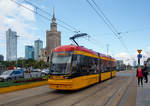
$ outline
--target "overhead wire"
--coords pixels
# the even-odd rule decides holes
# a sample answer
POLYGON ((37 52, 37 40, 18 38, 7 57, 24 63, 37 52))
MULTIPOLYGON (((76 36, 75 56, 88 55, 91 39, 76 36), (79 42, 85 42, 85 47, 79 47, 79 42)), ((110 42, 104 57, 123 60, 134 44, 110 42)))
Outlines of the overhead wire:
MULTIPOLYGON (((91 7, 97 14, 104 22, 111 31, 116 35, 112 28, 110 26, 105 20, 103 17, 95 8, 90 2, 89 0, 86 0, 89 4, 91 7)), ((116 37, 118 37, 117 35, 116 37)))
MULTIPOLYGON (((49 20, 51 19, 39 13, 37 10, 39 10, 44 13, 48 15, 50 15, 47 11, 45 11, 34 4, 26 0, 23 1, 33 6, 34 8, 35 6, 36 11, 29 8, 23 5, 15 0, 10 0, 12 1, 18 5, 21 6, 26 9, 38 15, 47 20, 49 20)), ((65 27, 65 26, 58 23, 59 26, 64 28, 70 31, 71 32, 81 32, 72 26, 61 20, 57 18, 58 21, 63 23, 64 24, 70 28, 65 27), (70 30, 73 29, 75 30, 70 30)), ((105 22, 105 19, 103 19, 105 23, 106 24, 107 24, 107 27, 108 25, 113 33, 115 34, 115 33, 111 27, 109 25, 109 24, 106 23, 108 22, 105 22)), ((96 10, 99 15, 100 15, 98 11, 96 10)), ((98 45, 96 44, 95 44, 96 46, 98 45)), ((91 6, 92 6, 92 5, 91 4, 91 6)), ((93 6, 93 8, 94 8, 94 7, 93 6)), ((51 16, 52 16, 53 15, 51 15, 51 16)), ((101 15, 101 17, 102 17, 102 16, 101 15)), ((116 37, 117 37, 117 36, 116 35, 116 37)))
MULTIPOLYGON (((32 3, 26 0, 24 0, 25 2, 31 5, 39 10, 44 13, 48 15, 49 17, 49 14, 52 18, 52 15, 48 12, 44 10, 32 3)), ((76 31, 77 31, 79 30, 74 27, 70 25, 58 18, 55 18, 60 22, 61 22, 67 26, 75 30, 76 31)))
MULTIPOLYGON (((105 21, 105 24, 107 23, 107 25, 110 29, 113 29, 113 32, 118 39, 121 40, 120 37, 118 36, 121 33, 117 31, 117 29, 114 27, 114 25, 110 22, 110 20, 106 17, 105 13, 101 9, 96 3, 94 0, 91 0, 93 3, 95 5, 102 15, 98 15, 101 16, 102 19, 103 19, 103 21, 105 21), (108 23, 107 22, 108 22, 108 23), (115 33, 114 32, 115 32, 115 33)), ((89 4, 90 3, 91 6, 92 4, 89 2, 89 0, 87 0, 89 4)), ((123 44, 123 46, 126 46, 123 44)), ((123 42, 121 41, 121 42, 123 42)), ((94 6, 93 6, 94 7, 94 6)), ((96 10, 96 9, 95 9, 96 10)), ((99 13, 99 12, 98 12, 99 13)), ((112 31, 112 30, 111 30, 112 31)), ((126 47, 125 48, 126 48, 126 47)))
MULTIPOLYGON (((127 35, 128 33, 141 32, 146 30, 150 30, 150 27, 145 27, 147 28, 140 28, 128 30, 119 32, 120 34, 119 38, 120 37, 124 37, 123 36, 122 34, 127 35)), ((104 33, 102 34, 101 32, 101 35, 111 35, 111 33, 104 33)))
MULTIPOLYGON (((36 14, 45 19, 49 21, 51 19, 41 14, 36 11, 29 8, 23 5, 15 0, 11 0, 11 1, 24 8, 36 14)), ((70 28, 72 27, 69 28, 65 26, 58 23, 57 23, 59 26, 71 32, 76 32, 70 28)), ((24 1, 25 1, 26 0, 24 0, 24 1)), ((62 20, 62 22, 63 22, 63 21, 62 20)))
MULTIPOLYGON (((103 48, 99 46, 101 45, 96 45, 98 44, 94 41, 90 39, 87 39, 88 42, 93 45, 97 47, 98 48, 103 48)), ((99 52, 104 53, 104 50, 103 49, 99 49, 99 52)))
POLYGON ((112 24, 105 14, 102 10, 98 4, 97 6, 97 3, 93 0, 91 0, 93 3, 97 8, 105 19, 107 21, 117 34, 121 33, 120 32, 119 33, 113 24, 112 24))
POLYGON ((96 4, 96 2, 94 2, 94 0, 91 0, 93 2, 93 4, 89 0, 86 0, 88 4, 90 5, 91 8, 96 12, 97 15, 101 18, 108 28, 110 29, 111 32, 114 34, 117 39, 121 42, 122 45, 127 50, 127 52, 129 52, 128 48, 126 46, 125 43, 123 41, 120 37, 119 35, 121 34, 117 30, 114 26, 109 20, 106 16, 103 11, 100 9, 100 7, 96 4), (98 10, 93 6, 93 4, 98 8, 98 10), (98 11, 98 10, 100 10, 98 11), (99 12, 101 12, 99 13, 99 12), (102 13, 100 14, 100 13, 102 13))
MULTIPOLYGON (((49 20, 49 18, 45 16, 38 13, 37 10, 39 10, 44 13, 48 15, 50 15, 47 11, 45 11, 34 4, 26 0, 23 1, 31 5, 36 8, 36 11, 33 10, 27 7, 26 7, 23 5, 13 0, 12 1, 21 6, 27 9, 32 12, 33 12, 37 14, 43 18, 47 20, 49 20)), ((68 28, 63 26, 64 25, 58 24, 58 25, 72 32, 79 33, 77 32, 81 32, 72 26, 61 20, 57 18, 56 19, 60 22, 61 22, 67 26, 75 30, 76 31, 73 31, 69 29, 68 28)), ((93 44, 97 46, 98 48, 97 44, 94 44, 94 41, 93 44)), ((90 36, 89 34, 88 37, 90 36)), ((52 16, 53 15, 51 15, 51 16, 52 16)), ((91 40, 90 39, 90 41, 91 41, 91 40)))

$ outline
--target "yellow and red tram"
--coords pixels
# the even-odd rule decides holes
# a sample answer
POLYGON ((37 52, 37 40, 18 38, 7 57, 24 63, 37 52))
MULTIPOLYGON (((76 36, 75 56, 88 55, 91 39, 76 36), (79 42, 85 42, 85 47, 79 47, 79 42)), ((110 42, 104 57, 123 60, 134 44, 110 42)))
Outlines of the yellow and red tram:
POLYGON ((115 59, 109 56, 103 55, 105 54, 98 53, 83 47, 74 45, 63 45, 65 46, 60 46, 54 49, 52 52, 50 67, 50 77, 48 81, 49 82, 50 88, 60 90, 77 90, 88 86, 111 78, 115 76, 116 75, 115 64, 115 59))

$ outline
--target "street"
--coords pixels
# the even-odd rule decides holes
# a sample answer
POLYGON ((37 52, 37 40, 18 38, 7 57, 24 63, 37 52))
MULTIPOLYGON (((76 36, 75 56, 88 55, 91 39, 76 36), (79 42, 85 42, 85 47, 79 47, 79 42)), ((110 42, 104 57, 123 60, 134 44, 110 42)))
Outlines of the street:
POLYGON ((133 89, 129 90, 125 90, 131 86, 135 89, 134 91, 136 91, 136 85, 135 82, 136 82, 135 78, 134 71, 127 71, 125 72, 119 72, 117 75, 117 77, 111 79, 91 86, 77 91, 60 91, 51 89, 50 90, 48 86, 44 86, 28 89, 24 90, 0 95, 0 105, 14 106, 23 106, 32 105, 49 106, 47 105, 56 106, 60 106, 58 105, 65 106, 88 106, 86 105, 93 106, 109 106, 116 105, 121 106, 121 103, 126 103, 124 102, 128 99, 129 105, 131 101, 132 106, 134 106, 136 102, 136 92, 130 92, 133 89), (123 93, 125 92, 129 92, 131 93, 126 93, 132 95, 132 97, 128 98, 127 99, 128 95, 126 95, 126 98, 123 97, 123 93))
POLYGON ((150 0, 100 0, 0 0, 0 57, 0 106, 150 106, 150 45, 149 41, 150 37, 150 32, 149 16, 150 0))

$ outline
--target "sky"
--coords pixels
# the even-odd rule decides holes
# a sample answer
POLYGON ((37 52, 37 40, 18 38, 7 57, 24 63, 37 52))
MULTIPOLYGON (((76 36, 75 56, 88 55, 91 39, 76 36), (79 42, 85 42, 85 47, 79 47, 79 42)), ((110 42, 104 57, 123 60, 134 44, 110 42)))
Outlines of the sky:
POLYGON ((34 45, 34 41, 38 39, 42 39, 45 48, 46 44, 46 30, 50 30, 50 26, 52 13, 52 9, 55 8, 56 21, 59 25, 58 26, 58 30, 61 31, 61 45, 75 44, 68 39, 75 34, 73 29, 70 31, 60 26, 60 25, 67 26, 63 23, 56 19, 58 19, 74 27, 82 33, 87 33, 91 37, 85 37, 77 39, 77 42, 81 45, 85 47, 101 53, 107 53, 107 45, 109 45, 108 50, 108 54, 118 59, 122 59, 127 65, 128 63, 132 64, 133 60, 137 60, 137 49, 142 49, 142 54, 143 56, 142 61, 149 57, 150 57, 150 35, 149 37, 150 31, 150 13, 149 15, 150 5, 149 7, 150 1, 148 0, 94 0, 105 14, 110 21, 117 30, 117 31, 122 33, 118 36, 124 43, 127 49, 125 49, 120 41, 109 29, 102 19, 95 13, 86 0, 25 0, 32 3, 42 9, 48 12, 50 14, 46 14, 41 11, 23 0, 13 0, 20 3, 24 6, 32 10, 37 10, 37 12, 49 18, 49 21, 32 12, 16 4, 10 0, 0 0, 0 52, 6 59, 6 32, 10 27, 14 31, 16 31, 19 36, 18 41, 18 57, 25 57, 25 45, 34 45))

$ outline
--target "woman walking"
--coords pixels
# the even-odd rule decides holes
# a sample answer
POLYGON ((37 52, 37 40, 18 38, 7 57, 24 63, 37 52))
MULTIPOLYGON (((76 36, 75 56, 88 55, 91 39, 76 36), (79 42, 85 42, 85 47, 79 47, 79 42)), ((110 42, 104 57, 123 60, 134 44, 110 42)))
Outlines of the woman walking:
POLYGON ((140 85, 140 81, 142 86, 143 86, 143 71, 140 65, 137 70, 137 74, 136 75, 138 78, 138 85, 140 85))

